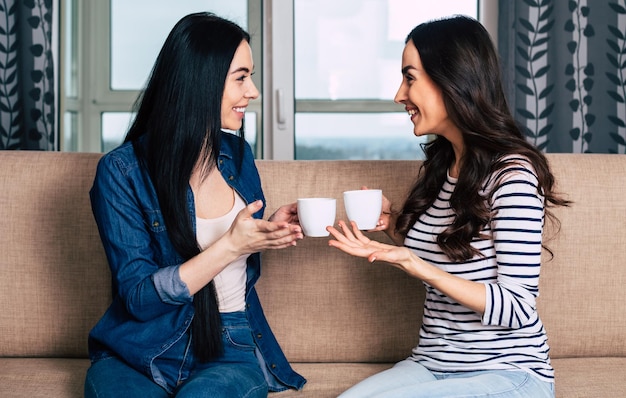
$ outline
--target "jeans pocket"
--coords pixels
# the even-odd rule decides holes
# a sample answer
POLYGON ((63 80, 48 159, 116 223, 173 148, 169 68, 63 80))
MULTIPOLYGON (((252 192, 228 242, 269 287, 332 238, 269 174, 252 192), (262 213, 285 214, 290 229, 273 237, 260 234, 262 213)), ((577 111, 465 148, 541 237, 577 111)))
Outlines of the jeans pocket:
POLYGON ((253 338, 251 329, 248 327, 226 327, 223 331, 224 339, 225 343, 239 350, 246 351, 255 351, 255 343, 253 338))

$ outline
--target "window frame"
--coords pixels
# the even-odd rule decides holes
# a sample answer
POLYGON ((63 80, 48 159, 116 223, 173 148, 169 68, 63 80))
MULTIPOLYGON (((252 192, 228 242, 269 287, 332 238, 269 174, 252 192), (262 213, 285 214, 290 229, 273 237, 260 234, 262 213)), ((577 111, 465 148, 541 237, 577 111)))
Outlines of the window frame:
MULTIPOLYGON (((257 113, 256 123, 256 158, 293 160, 295 156, 295 113, 381 113, 398 112, 398 105, 389 100, 317 100, 295 99, 294 80, 294 0, 248 0, 248 29, 254 37, 252 47, 256 73, 253 78, 260 92, 259 100, 251 102, 248 111, 257 113)), ((111 0, 61 0, 61 36, 60 77, 60 111, 59 124, 61 135, 61 150, 72 150, 84 152, 102 152, 102 114, 108 112, 131 112, 140 90, 110 90, 111 50, 110 38, 111 0), (76 57, 73 61, 77 75, 76 83, 77 97, 66 97, 65 82, 66 58, 69 22, 64 9, 69 6, 74 8, 77 19, 71 30, 76 57), (66 148, 66 130, 72 127, 76 132, 71 148, 66 148), (76 114, 76 126, 67 126, 65 120, 66 113, 76 114)), ((498 0, 479 0, 479 18, 497 43, 498 0)))
MULTIPOLYGON (((136 100, 142 90, 112 90, 110 82, 111 70, 111 37, 110 33, 111 19, 111 0, 61 0, 61 7, 60 86, 60 118, 59 129, 63 136, 61 150, 85 152, 102 152, 102 122, 103 114, 109 112, 132 112, 136 100), (74 62, 76 66, 76 90, 78 95, 74 98, 66 94, 65 70, 72 65, 66 65, 67 51, 76 51, 74 62), (66 148, 67 130, 73 127, 79 132, 74 138, 74 143, 71 148, 66 148), (65 12, 66 7, 74 9, 76 19, 72 29, 68 29, 71 23, 65 12), (76 126, 67 126, 65 116, 69 113, 77 114, 76 126), (67 47, 68 40, 74 42, 73 49, 67 47), (73 37, 68 37, 71 31, 73 37)), ((248 13, 256 13, 257 17, 249 19, 248 30, 252 32, 261 32, 261 12, 259 0, 248 0, 248 13)), ((253 101, 249 107, 249 112, 261 112, 261 101, 253 101)), ((262 49, 257 45, 253 50, 253 57, 260 60, 262 49)), ((255 84, 260 87, 262 71, 254 76, 255 84)), ((260 116, 258 119, 257 131, 260 135, 260 116)))
MULTIPOLYGON (((295 159, 295 113, 398 113, 400 108, 391 100, 342 100, 299 99, 295 98, 294 75, 294 15, 294 0, 288 1, 266 0, 264 4, 264 31, 267 39, 263 42, 264 52, 268 57, 264 61, 265 76, 264 83, 266 100, 263 105, 263 149, 263 157, 267 159, 276 159, 291 160, 295 159)), ((482 22, 497 46, 498 0, 478 0, 478 19, 482 22)))

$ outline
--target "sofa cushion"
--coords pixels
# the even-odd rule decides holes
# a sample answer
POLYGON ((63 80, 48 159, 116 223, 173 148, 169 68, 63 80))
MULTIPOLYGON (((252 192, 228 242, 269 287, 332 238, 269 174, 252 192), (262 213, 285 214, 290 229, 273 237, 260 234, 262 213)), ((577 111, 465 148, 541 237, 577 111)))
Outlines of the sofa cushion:
POLYGON ((30 356, 87 357, 87 334, 104 311, 111 299, 109 270, 90 207, 88 193, 92 183, 97 162, 101 154, 72 154, 56 152, 20 151, 1 151, 0 162, 0 235, 2 242, 0 261, 0 302, 5 304, 0 316, 0 356, 30 356))
POLYGON ((626 263, 624 252, 626 245, 626 203, 623 193, 626 182, 626 156, 621 155, 579 154, 549 154, 548 158, 557 180, 557 189, 574 202, 570 207, 553 210, 561 222, 560 232, 551 240, 554 231, 548 229, 545 242, 554 253, 554 258, 551 262, 546 252, 544 257, 541 272, 538 309, 548 334, 548 343, 551 347, 550 356, 556 358, 618 356, 626 357, 626 317, 624 313, 624 302, 626 298, 626 263))
POLYGON ((52 397, 77 398, 84 396, 84 384, 86 371, 90 363, 88 359, 39 358, 0 358, 0 397, 25 398, 48 398, 52 397))
MULTIPOLYGON (((328 246, 328 238, 308 238, 298 242, 297 246, 279 251, 264 251, 262 276, 258 284, 259 295, 270 323, 289 360, 297 362, 394 362, 407 357, 417 342, 424 298, 424 288, 421 282, 382 262, 369 263, 363 259, 350 256, 328 246)), ((383 188, 384 193, 392 202, 400 204, 417 172, 420 163, 412 161, 257 161, 268 205, 268 216, 280 205, 294 202, 300 197, 337 197, 337 220, 346 218, 342 195, 345 190, 360 189, 362 185, 372 188, 383 188)), ((371 235, 377 239, 388 241, 383 232, 371 235)))
POLYGON ((378 363, 374 364, 360 363, 293 363, 294 369, 307 377, 308 382, 302 391, 295 391, 291 390, 275 394, 270 394, 269 398, 334 398, 347 389, 358 382, 372 375, 380 372, 391 367, 394 364, 388 363, 378 363))
POLYGON ((618 375, 623 373, 626 368, 626 357, 610 357, 598 358, 591 357, 587 358, 563 358, 553 360, 553 365, 555 369, 556 379, 556 398, 583 398, 596 397, 609 398, 626 397, 626 380, 618 375))
MULTIPOLYGON (((47 398, 51 397, 82 398, 85 373, 89 365, 89 361, 85 359, 19 358, 1 358, 0 363, 0 396, 19 398, 47 398)), ((626 382, 616 378, 616 371, 626 368, 626 358, 566 358, 553 360, 557 375, 556 398, 621 397, 626 396, 626 382), (593 378, 589 379, 588 374, 594 374, 593 378)), ((293 363, 294 368, 309 379, 302 391, 288 391, 270 394, 270 398, 333 398, 353 385, 369 376, 389 368, 392 363, 293 363)))

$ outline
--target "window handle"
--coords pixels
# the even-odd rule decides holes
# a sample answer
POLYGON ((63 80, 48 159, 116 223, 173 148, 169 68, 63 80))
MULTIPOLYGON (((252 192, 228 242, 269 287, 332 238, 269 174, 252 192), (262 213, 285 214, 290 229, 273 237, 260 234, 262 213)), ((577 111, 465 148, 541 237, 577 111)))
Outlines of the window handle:
POLYGON ((277 119, 278 129, 284 130, 286 127, 285 123, 286 123, 285 115, 284 102, 284 93, 282 89, 276 89, 276 97, 277 119))

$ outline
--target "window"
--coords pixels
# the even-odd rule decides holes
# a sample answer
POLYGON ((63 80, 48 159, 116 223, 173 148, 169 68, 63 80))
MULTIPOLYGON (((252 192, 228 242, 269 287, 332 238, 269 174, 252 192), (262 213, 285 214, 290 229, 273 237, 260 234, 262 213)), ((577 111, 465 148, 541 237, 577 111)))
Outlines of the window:
MULTIPOLYGON (((247 0, 180 0, 173 2, 166 0, 62 0, 62 56, 63 84, 62 119, 63 150, 73 151, 106 152, 121 143, 131 121, 133 105, 145 83, 161 46, 172 27, 181 17, 191 12, 208 10, 229 18, 244 26, 252 26, 247 20, 248 10, 247 0)), ((257 109, 251 108, 251 113, 260 112, 260 104, 256 104, 257 109)))
POLYGON ((422 2, 411 0, 355 0, 338 2, 334 0, 299 0, 294 3, 295 113, 294 123, 295 159, 333 158, 356 159, 407 159, 423 157, 420 146, 428 137, 416 138, 411 134, 413 127, 402 106, 392 103, 401 80, 400 61, 406 35, 420 22, 439 16, 455 13, 477 16, 477 1, 440 0, 425 7, 422 2), (335 111, 338 104, 342 104, 342 114, 335 111))
POLYGON ((163 41, 176 21, 189 12, 208 10, 231 19, 245 27, 250 32, 257 73, 253 77, 261 93, 259 99, 252 102, 246 115, 246 136, 259 158, 276 159, 405 159, 420 158, 419 140, 411 135, 412 127, 402 108, 391 101, 400 82, 400 58, 406 35, 418 22, 438 16, 461 13, 480 17, 491 32, 496 32, 497 0, 438 0, 435 4, 427 0, 201 0, 132 0, 62 0, 62 69, 64 97, 62 104, 63 150, 106 152, 121 143, 132 118, 132 107, 144 84, 163 41))

